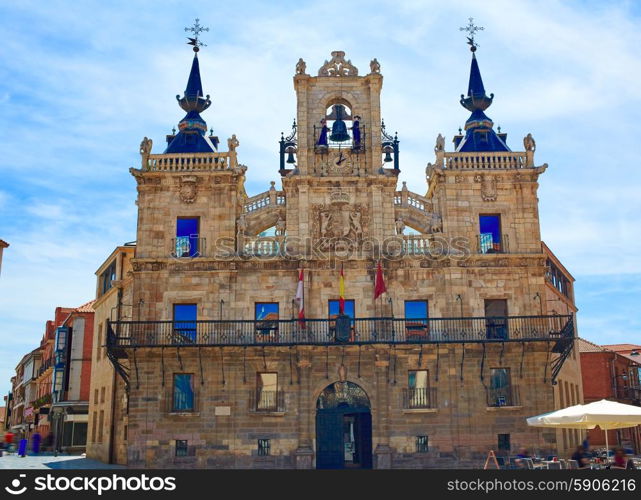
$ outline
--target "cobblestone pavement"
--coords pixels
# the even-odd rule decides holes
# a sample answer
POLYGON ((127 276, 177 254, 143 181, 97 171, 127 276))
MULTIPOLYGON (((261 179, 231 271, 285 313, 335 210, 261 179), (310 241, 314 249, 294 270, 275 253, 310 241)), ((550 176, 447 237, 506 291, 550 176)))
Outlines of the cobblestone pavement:
POLYGON ((106 464, 96 460, 87 458, 77 455, 60 455, 56 457, 51 455, 44 455, 20 457, 15 454, 4 454, 0 459, 0 469, 64 469, 68 470, 77 469, 125 469, 126 467, 118 465, 106 464))

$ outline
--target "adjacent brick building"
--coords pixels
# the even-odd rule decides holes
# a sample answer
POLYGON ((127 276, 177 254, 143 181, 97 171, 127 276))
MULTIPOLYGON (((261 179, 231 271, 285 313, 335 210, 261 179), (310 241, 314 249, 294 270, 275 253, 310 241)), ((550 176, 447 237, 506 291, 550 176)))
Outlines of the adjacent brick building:
MULTIPOLYGON (((621 344, 609 346, 600 346, 580 338, 579 345, 585 402, 587 403, 603 399, 615 400, 625 404, 641 406, 641 362, 638 358, 639 346, 630 344, 621 344)), ((608 431, 608 441, 612 444, 617 443, 633 449, 637 453, 641 452, 641 425, 633 428, 608 431)), ((605 433, 599 429, 589 431, 590 444, 594 447, 605 446, 605 433)))
MULTIPOLYGON (((376 58, 365 76, 339 50, 311 77, 302 58, 297 64, 294 85, 298 100, 293 131, 279 141, 281 186, 248 198, 244 186, 248 168, 238 160, 239 140, 232 134, 224 152, 200 115, 212 102, 203 94, 198 59, 195 55, 185 92, 178 104, 187 113, 162 154, 153 154, 151 139, 141 141, 141 168, 130 169, 138 185, 138 231, 130 278, 118 273, 119 289, 103 299, 101 317, 107 336, 107 355, 122 382, 110 384, 106 368, 92 387, 104 384, 126 416, 92 401, 92 420, 104 410, 103 445, 91 439, 90 454, 105 459, 105 429, 125 440, 129 467, 253 467, 330 468, 479 467, 490 449, 507 454, 521 446, 544 453, 567 453, 583 436, 528 427, 524 419, 582 399, 579 360, 572 352, 575 339, 572 277, 541 241, 538 214, 537 182, 548 166, 534 164, 535 143, 530 134, 523 139, 524 152, 513 152, 484 112, 494 99, 485 92, 476 56, 472 57, 468 93, 460 102, 471 114, 464 131, 454 136, 454 151, 446 153, 444 137, 437 137, 434 163, 427 164, 425 197, 398 185, 400 140, 382 124, 380 100, 383 78, 376 58), (380 262, 387 291, 374 300, 375 281, 380 262), (131 309, 108 321, 107 303, 131 309)), ((99 272, 115 262, 113 254, 99 272)))

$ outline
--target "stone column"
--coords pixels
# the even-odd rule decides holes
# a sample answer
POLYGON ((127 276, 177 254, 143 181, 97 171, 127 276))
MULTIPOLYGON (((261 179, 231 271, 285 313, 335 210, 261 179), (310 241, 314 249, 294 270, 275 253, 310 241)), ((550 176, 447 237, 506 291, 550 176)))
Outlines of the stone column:
POLYGON ((391 469, 391 449, 389 445, 389 387, 388 389, 389 350, 380 349, 376 351, 375 369, 376 377, 375 375, 376 391, 375 426, 373 430, 378 442, 374 451, 375 461, 375 468, 380 469, 391 469))
POLYGON ((298 416, 297 423, 298 447, 295 451, 295 469, 311 469, 314 455, 312 434, 314 426, 312 421, 313 417, 313 413, 311 397, 311 361, 308 356, 308 353, 301 353, 301 358, 297 363, 300 379, 300 384, 298 392, 298 416))

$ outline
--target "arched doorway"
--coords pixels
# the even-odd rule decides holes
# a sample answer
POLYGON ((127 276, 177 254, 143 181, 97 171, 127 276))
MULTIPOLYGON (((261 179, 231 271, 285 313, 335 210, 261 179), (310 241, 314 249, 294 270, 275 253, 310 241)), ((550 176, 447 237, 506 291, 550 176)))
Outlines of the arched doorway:
POLYGON ((317 401, 316 428, 316 469, 332 469, 355 468, 371 469, 372 465, 372 431, 371 408, 368 396, 360 386, 351 382, 338 382, 329 385, 321 393, 317 401))

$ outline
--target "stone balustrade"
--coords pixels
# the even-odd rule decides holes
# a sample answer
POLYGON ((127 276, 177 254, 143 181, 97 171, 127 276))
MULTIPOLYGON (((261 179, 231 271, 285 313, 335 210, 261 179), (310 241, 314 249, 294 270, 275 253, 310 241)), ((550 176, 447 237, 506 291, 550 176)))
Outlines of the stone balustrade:
MULTIPOLYGON (((516 169, 530 167, 532 162, 527 152, 474 152, 468 153, 442 152, 442 164, 446 168, 460 170, 497 170, 516 169)), ((439 163, 439 155, 437 152, 437 166, 439 163)))
POLYGON ((220 171, 229 170, 236 167, 236 152, 218 152, 216 153, 191 153, 169 154, 150 154, 142 157, 142 168, 147 171, 170 172, 213 171, 220 171))
POLYGON ((269 207, 284 206, 286 203, 286 199, 284 191, 269 190, 254 196, 247 199, 244 205, 244 213, 251 213, 264 208, 269 207))

